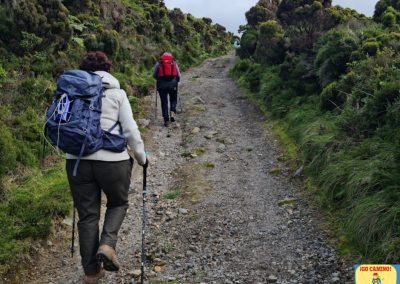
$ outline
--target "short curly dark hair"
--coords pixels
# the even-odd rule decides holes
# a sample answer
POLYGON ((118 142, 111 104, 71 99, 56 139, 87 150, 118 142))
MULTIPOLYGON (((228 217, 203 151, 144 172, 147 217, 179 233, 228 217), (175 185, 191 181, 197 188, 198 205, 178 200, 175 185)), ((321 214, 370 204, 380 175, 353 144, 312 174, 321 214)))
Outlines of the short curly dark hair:
POLYGON ((87 53, 83 59, 79 67, 81 70, 94 72, 97 71, 104 71, 109 72, 111 67, 112 63, 104 53, 100 51, 93 51, 88 53, 87 53))

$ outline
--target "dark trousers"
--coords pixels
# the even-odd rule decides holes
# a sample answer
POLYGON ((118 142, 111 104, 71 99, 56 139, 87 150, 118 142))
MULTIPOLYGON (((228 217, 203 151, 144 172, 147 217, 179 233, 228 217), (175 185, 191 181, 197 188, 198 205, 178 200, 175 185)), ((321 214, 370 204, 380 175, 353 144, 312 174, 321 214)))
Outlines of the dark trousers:
POLYGON ((66 167, 71 192, 79 217, 78 225, 80 249, 81 258, 85 275, 92 275, 97 273, 101 268, 95 257, 100 244, 105 244, 115 248, 117 241, 117 235, 122 223, 129 205, 128 200, 128 195, 132 166, 132 162, 128 160, 115 162, 80 160, 78 168, 77 175, 73 177, 73 170, 76 160, 67 160, 66 167), (101 203, 101 193, 102 189, 107 198, 106 210, 103 229, 99 240, 99 226, 101 203))
POLYGON ((161 100, 161 104, 162 114, 164 121, 169 121, 169 117, 168 98, 168 94, 169 96, 170 106, 170 110, 175 113, 176 113, 177 99, 177 88, 171 90, 163 89, 158 89, 159 95, 161 100))

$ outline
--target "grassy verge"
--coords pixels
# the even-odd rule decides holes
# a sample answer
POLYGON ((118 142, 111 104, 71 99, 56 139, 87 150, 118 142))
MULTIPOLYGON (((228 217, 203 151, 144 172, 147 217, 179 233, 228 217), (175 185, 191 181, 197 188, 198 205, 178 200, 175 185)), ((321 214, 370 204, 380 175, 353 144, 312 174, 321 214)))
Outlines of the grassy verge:
POLYGON ((3 200, 0 204, 0 229, 1 233, 0 240, 0 276, 4 273, 17 269, 21 260, 25 258, 30 252, 32 248, 32 241, 47 237, 52 232, 52 220, 57 217, 63 217, 69 213, 72 207, 72 200, 69 191, 69 187, 64 168, 64 164, 60 164, 52 168, 44 170, 35 169, 27 171, 16 179, 8 183, 4 193, 3 200))
POLYGON ((319 95, 308 95, 317 90, 310 88, 306 89, 307 85, 300 93, 299 79, 294 77, 284 82, 280 78, 283 67, 275 66, 270 67, 239 61, 230 74, 238 80, 239 86, 244 89, 247 96, 258 105, 269 118, 273 120, 275 137, 281 141, 289 156, 295 153, 305 166, 305 173, 321 207, 332 216, 330 220, 334 224, 332 234, 338 241, 338 245, 343 254, 350 253, 364 263, 398 263, 400 259, 400 178, 398 174, 400 153, 397 146, 397 142, 390 138, 383 128, 376 131, 374 135, 370 133, 358 135, 357 131, 361 122, 363 113, 358 113, 351 109, 344 108, 340 114, 336 111, 329 112, 321 111, 319 95))

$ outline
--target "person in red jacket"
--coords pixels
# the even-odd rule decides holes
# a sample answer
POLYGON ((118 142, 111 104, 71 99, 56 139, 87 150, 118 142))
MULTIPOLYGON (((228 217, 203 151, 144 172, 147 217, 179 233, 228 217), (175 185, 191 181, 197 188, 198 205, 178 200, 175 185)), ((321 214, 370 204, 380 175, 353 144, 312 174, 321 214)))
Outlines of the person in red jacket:
POLYGON ((161 105, 162 113, 164 120, 164 126, 168 127, 170 123, 175 121, 175 119, 172 115, 172 113, 176 113, 177 99, 178 85, 181 76, 178 65, 173 59, 172 53, 165 52, 155 66, 153 73, 153 77, 157 80, 157 90, 159 94, 161 101, 161 105), (170 106, 170 110, 168 107, 168 96, 169 94, 170 106), (169 109, 171 112, 171 118, 170 114, 169 109))

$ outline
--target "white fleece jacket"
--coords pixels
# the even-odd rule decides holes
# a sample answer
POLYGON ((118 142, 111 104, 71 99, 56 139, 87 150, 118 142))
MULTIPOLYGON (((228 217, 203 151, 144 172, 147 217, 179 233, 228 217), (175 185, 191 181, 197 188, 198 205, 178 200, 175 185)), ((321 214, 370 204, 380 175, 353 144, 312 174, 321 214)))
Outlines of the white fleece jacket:
MULTIPOLYGON (((105 87, 105 96, 102 101, 101 128, 105 130, 109 129, 118 121, 121 123, 113 129, 112 133, 119 134, 122 127, 122 133, 128 139, 128 144, 132 150, 139 165, 144 165, 146 162, 146 155, 144 149, 144 144, 142 139, 136 122, 133 117, 132 110, 125 91, 121 89, 118 80, 109 73, 104 71, 96 71, 95 73, 102 77, 103 86, 105 87)), ((116 153, 102 149, 94 153, 83 157, 80 159, 88 160, 111 161, 119 161, 128 160, 129 156, 127 150, 120 153, 116 153)), ((66 159, 77 159, 78 156, 67 153, 66 155, 66 159)))

